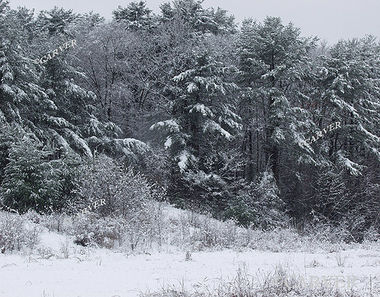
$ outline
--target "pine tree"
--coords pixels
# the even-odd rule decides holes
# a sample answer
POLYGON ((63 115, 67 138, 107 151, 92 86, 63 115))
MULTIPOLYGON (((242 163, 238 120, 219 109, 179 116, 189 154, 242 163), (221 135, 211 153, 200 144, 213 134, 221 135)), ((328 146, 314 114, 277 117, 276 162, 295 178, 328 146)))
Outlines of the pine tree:
POLYGON ((226 211, 225 215, 238 221, 242 225, 247 227, 252 226, 256 228, 269 229, 285 226, 288 221, 288 217, 285 213, 286 209, 285 204, 280 197, 280 192, 277 186, 272 172, 268 171, 264 171, 255 181, 248 184, 243 181, 240 181, 244 187, 238 191, 238 194, 229 201, 229 207, 226 211))
MULTIPOLYGON (((262 24, 248 20, 243 23, 239 44, 241 78, 241 84, 244 88, 242 108, 246 108, 247 112, 245 116, 246 134, 249 161, 248 164, 252 164, 256 158, 256 173, 260 171, 268 165, 273 172, 276 181, 280 183, 280 155, 282 150, 287 149, 301 151, 307 149, 303 128, 307 123, 307 119, 302 111, 295 104, 302 91, 298 90, 294 93, 294 88, 307 76, 307 72, 310 62, 308 52, 314 45, 313 41, 300 36, 300 31, 291 24, 284 26, 279 18, 268 17, 262 24), (263 142, 262 146, 254 149, 252 142, 263 142), (256 157, 252 156, 256 151, 256 157), (263 160, 258 156, 264 156, 263 160)), ((247 179, 253 179, 251 174, 247 179)), ((253 172, 252 168, 248 172, 253 172)))
POLYGON ((126 8, 119 6, 117 10, 113 11, 113 14, 116 21, 123 22, 127 25, 127 28, 131 30, 146 29, 151 29, 154 25, 154 21, 152 13, 150 9, 146 7, 146 2, 142 1, 136 1, 128 4, 126 8))
POLYGON ((203 1, 191 0, 178 0, 173 2, 173 8, 170 2, 165 3, 160 6, 161 10, 161 21, 164 22, 172 21, 176 19, 179 19, 189 26, 193 32, 202 34, 209 33, 216 34, 214 35, 236 33, 236 25, 233 16, 228 16, 227 11, 219 8, 215 12, 215 9, 205 9, 202 5, 203 1))
POLYGON ((349 201, 346 192, 346 186, 343 179, 341 172, 336 173, 332 171, 332 168, 321 169, 318 175, 318 178, 316 184, 316 191, 314 199, 314 205, 313 210, 320 214, 322 218, 327 218, 327 220, 333 222, 337 222, 341 219, 343 214, 347 211, 347 206, 349 205, 349 201))
POLYGON ((45 31, 47 32, 49 36, 54 36, 62 34, 67 37, 72 37, 72 34, 69 29, 70 25, 78 18, 78 15, 74 14, 72 10, 66 10, 62 8, 55 7, 49 11, 41 11, 38 17, 37 24, 38 22, 38 27, 42 32, 45 31))
POLYGON ((9 162, 5 168, 5 172, 1 187, 4 205, 12 209, 16 209, 23 213, 31 209, 41 212, 46 212, 54 209, 55 203, 59 198, 60 188, 61 186, 58 177, 57 161, 48 161, 53 152, 43 147, 41 143, 31 135, 24 135, 23 138, 12 144, 9 153, 9 162))
POLYGON ((220 147, 227 140, 232 140, 234 131, 240 128, 239 118, 234 111, 235 107, 231 95, 237 87, 234 83, 228 82, 227 76, 231 69, 216 61, 211 54, 206 52, 195 56, 194 67, 185 71, 173 78, 176 83, 172 90, 171 118, 165 121, 159 122, 152 126, 151 129, 161 129, 165 131, 166 135, 165 147, 170 150, 171 158, 173 162, 171 169, 171 185, 169 192, 173 200, 178 202, 178 199, 187 202, 192 202, 198 205, 207 205, 217 208, 224 207, 225 182, 222 174, 225 163, 225 157, 220 147))
POLYGON ((378 78, 380 73, 380 64, 378 58, 380 48, 373 37, 369 36, 362 39, 346 41, 342 41, 331 48, 327 54, 323 54, 316 59, 315 80, 312 96, 319 97, 320 106, 312 113, 316 131, 320 131, 332 122, 339 122, 339 128, 327 134, 320 143, 316 153, 322 168, 328 166, 334 174, 330 179, 334 181, 322 183, 318 182, 315 186, 321 205, 328 205, 319 212, 333 222, 339 222, 343 218, 349 222, 358 221, 359 216, 352 218, 353 214, 360 212, 364 214, 360 216, 360 226, 352 227, 353 237, 361 239, 364 226, 369 227, 372 216, 369 205, 376 205, 378 198, 376 190, 380 183, 378 179, 372 179, 372 185, 368 187, 368 177, 376 176, 379 166, 380 132, 379 128, 380 101, 379 103, 380 85, 378 78), (337 194, 332 193, 334 188, 338 190, 337 194), (326 192, 326 185, 330 190, 326 192), (321 187, 321 193, 317 188, 321 187), (326 204, 327 197, 329 202, 326 204))
POLYGON ((333 132, 327 140, 329 159, 346 170, 353 175, 359 175, 363 168, 360 163, 369 158, 378 164, 380 160, 380 139, 379 135, 380 115, 380 84, 378 78, 380 71, 380 63, 378 57, 380 49, 374 38, 370 36, 361 40, 343 41, 338 43, 330 52, 331 56, 321 56, 321 62, 318 79, 320 84, 319 95, 323 99, 325 106, 316 114, 316 120, 320 125, 320 129, 332 122, 339 122, 341 127, 333 132))
POLYGON ((30 117, 29 108, 36 104, 41 105, 47 104, 47 96, 43 89, 38 85, 38 75, 30 54, 28 50, 28 42, 30 35, 29 23, 25 23, 25 19, 31 18, 31 12, 10 10, 8 6, 1 5, 0 8, 0 109, 2 114, 8 123, 16 122, 20 123, 24 121, 26 125, 30 124, 30 117))

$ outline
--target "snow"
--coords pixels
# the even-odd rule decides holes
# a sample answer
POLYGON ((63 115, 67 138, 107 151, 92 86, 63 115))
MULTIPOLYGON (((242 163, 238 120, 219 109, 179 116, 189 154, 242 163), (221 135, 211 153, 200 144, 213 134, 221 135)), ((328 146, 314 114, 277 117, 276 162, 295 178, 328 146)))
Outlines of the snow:
POLYGON ((193 69, 189 69, 191 70, 187 70, 181 73, 173 78, 173 81, 178 83, 179 82, 184 80, 188 77, 194 74, 195 72, 195 70, 193 69))
MULTIPOLYGON (((185 261, 185 252, 168 252, 139 255, 131 255, 113 252, 104 249, 92 250, 90 257, 71 257, 67 259, 42 259, 31 256, 27 258, 17 255, 0 255, 0 297, 39 297, 44 296, 65 297, 69 296, 82 297, 106 297, 119 296, 127 297, 138 296, 142 292, 154 292, 170 286, 180 287, 182 284, 188 289, 199 283, 212 287, 216 286, 222 280, 230 280, 235 276, 238 269, 243 267, 252 277, 259 277, 274 270, 279 265, 303 277, 306 282, 316 282, 325 278, 338 279, 348 285, 365 288, 369 284, 370 276, 373 283, 380 280, 380 251, 359 249, 345 251, 338 253, 278 253, 255 251, 247 251, 243 252, 228 250, 212 252, 192 252, 190 261, 185 261), (339 266, 337 260, 340 256, 343 262, 343 266, 339 266)), ((63 238, 55 234, 44 237, 44 241, 56 249, 63 238)))
POLYGON ((66 140, 59 134, 54 130, 53 129, 49 129, 49 131, 53 136, 59 147, 63 148, 65 152, 70 151, 70 147, 66 140))
POLYGON ((198 91, 198 89, 199 89, 195 83, 190 83, 187 88, 187 92, 190 93, 192 93, 198 91))
POLYGON ((4 92, 5 93, 6 93, 13 97, 14 95, 15 97, 15 94, 11 87, 6 84, 1 84, 0 87, 4 92))
POLYGON ((69 137, 70 137, 72 141, 75 146, 83 151, 88 157, 92 157, 92 153, 85 140, 84 140, 80 137, 74 132, 69 129, 65 128, 64 130, 69 137))
POLYGON ((191 157, 189 153, 186 151, 182 151, 182 152, 179 157, 179 160, 178 165, 181 171, 183 171, 187 168, 189 160, 190 156, 191 157))
POLYGON ((217 132, 223 136, 228 140, 230 140, 233 138, 231 134, 220 126, 219 124, 213 121, 206 121, 205 125, 204 123, 203 131, 217 132))
POLYGON ((367 137, 373 141, 378 143, 379 141, 380 143, 380 137, 378 137, 378 136, 371 133, 366 129, 362 126, 363 125, 359 123, 358 127, 359 131, 363 132, 367 137))
POLYGON ((165 149, 167 149, 171 147, 172 143, 172 139, 169 135, 169 138, 168 136, 164 144, 165 149))
POLYGON ((104 129, 103 125, 102 124, 99 120, 94 117, 93 116, 90 120, 88 129, 88 133, 91 135, 103 136, 104 134, 102 130, 104 129))
POLYGON ((197 103, 191 108, 189 112, 191 113, 196 112, 200 113, 205 117, 207 116, 214 117, 214 115, 210 108, 206 106, 203 104, 197 103))
POLYGON ((171 119, 171 120, 162 121, 155 124, 150 127, 150 130, 153 130, 159 128, 167 128, 169 131, 174 132, 180 132, 180 128, 177 122, 176 121, 171 119))
POLYGON ((73 126, 66 120, 64 118, 52 116, 49 116, 48 119, 49 123, 54 125, 60 128, 71 127, 73 126))
MULTIPOLYGON (((120 249, 111 250, 103 248, 83 247, 73 243, 74 237, 68 234, 49 231, 45 225, 37 224, 25 219, 29 231, 36 225, 43 228, 39 242, 32 252, 26 250, 13 254, 0 254, 0 297, 134 297, 147 292, 156 292, 169 287, 183 288, 187 290, 214 289, 222 282, 230 281, 235 278, 238 270, 243 270, 257 282, 280 267, 297 276, 308 285, 317 286, 319 282, 327 281, 342 288, 350 287, 366 293, 371 281, 372 287, 380 288, 380 245, 376 243, 357 245, 343 245, 338 249, 331 249, 326 246, 326 250, 319 249, 311 251, 307 249, 297 249, 285 252, 285 248, 279 248, 280 252, 235 247, 221 250, 212 249, 199 251, 194 248, 184 248, 179 245, 166 244, 159 249, 152 249, 150 253, 138 254, 120 249), (190 259, 186 259, 186 253, 190 253, 190 259)), ((182 228, 187 224, 183 221, 187 214, 189 220, 199 220, 193 212, 177 209, 168 205, 163 207, 163 215, 167 219, 166 223, 176 229, 182 228), (178 225, 182 221, 183 225, 178 225)), ((208 226, 228 224, 210 218, 207 222, 208 226)), ((285 234, 284 241, 294 240, 285 234)))
POLYGON ((344 156, 343 155, 341 151, 339 151, 338 154, 338 161, 342 166, 348 170, 349 170, 350 174, 356 176, 361 175, 361 170, 363 166, 361 166, 358 164, 353 162, 344 156))
POLYGON ((127 148, 128 152, 130 151, 133 152, 139 152, 144 153, 150 150, 150 147, 143 142, 136 139, 130 138, 127 138, 123 139, 115 139, 114 141, 118 147, 127 148))

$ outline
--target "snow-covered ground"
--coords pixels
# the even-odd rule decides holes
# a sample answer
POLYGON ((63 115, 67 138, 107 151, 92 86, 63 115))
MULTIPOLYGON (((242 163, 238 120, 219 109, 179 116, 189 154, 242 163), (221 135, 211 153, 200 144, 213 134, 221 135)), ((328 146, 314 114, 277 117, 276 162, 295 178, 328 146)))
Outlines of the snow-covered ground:
POLYGON ((330 245, 324 242, 314 241, 312 237, 301 237, 290 231, 257 232, 244 229, 203 216, 165 206, 162 218, 162 246, 145 250, 133 251, 121 247, 109 249, 92 246, 83 247, 74 243, 74 236, 70 232, 70 224, 58 232, 52 224, 57 220, 53 217, 35 217, 34 221, 27 215, 20 218, 29 227, 38 226, 41 230, 38 244, 29 250, 0 253, 0 297, 127 297, 138 296, 143 293, 161 292, 163 289, 172 288, 189 291, 213 291, 219 286, 234 280, 240 272, 259 283, 275 272, 281 270, 303 282, 307 287, 318 287, 320 283, 344 290, 358 290, 360 294, 354 296, 380 296, 380 242, 348 245, 341 243, 330 245), (216 243, 213 245, 203 245, 202 241, 216 243))
MULTIPOLYGON (((278 253, 258 251, 247 251, 241 252, 228 250, 211 252, 195 252, 191 254, 191 260, 186 260, 185 253, 180 252, 131 255, 119 253, 104 249, 98 249, 88 253, 78 254, 67 259, 44 259, 35 256, 9 255, 0 255, 0 297, 103 297, 126 297, 139 296, 140 292, 158 291, 169 286, 183 287, 190 290, 199 284, 215 287, 221 282, 229 280, 236 276, 237 269, 243 269, 250 275, 258 279, 262 278, 266 273, 270 273, 280 266, 294 274, 302 276, 304 280, 313 286, 317 286, 319 282, 328 280, 332 285, 342 288, 351 288, 360 290, 364 292, 368 291, 380 281, 380 250, 349 250, 336 253, 278 253)), ((45 243, 50 242, 50 247, 59 249, 59 240, 65 239, 56 234, 55 238, 44 238, 45 243)))

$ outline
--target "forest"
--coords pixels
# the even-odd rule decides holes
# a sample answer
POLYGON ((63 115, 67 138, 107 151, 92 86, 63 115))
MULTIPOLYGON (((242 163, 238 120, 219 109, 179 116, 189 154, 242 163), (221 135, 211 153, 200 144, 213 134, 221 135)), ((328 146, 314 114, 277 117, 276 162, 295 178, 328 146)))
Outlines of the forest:
POLYGON ((142 218, 141 212, 150 201, 166 201, 177 207, 210 215, 219 220, 233 220, 240 226, 263 230, 292 226, 302 232, 310 226, 326 225, 344 230, 344 240, 360 242, 369 234, 380 234, 380 42, 373 36, 341 41, 330 45, 314 36, 304 36, 299 28, 276 17, 268 17, 262 21, 247 18, 240 25, 229 12, 220 8, 205 8, 199 0, 177 0, 162 4, 159 12, 155 13, 142 1, 132 2, 124 7, 115 7, 112 20, 106 21, 101 15, 91 12, 80 14, 61 8, 38 12, 24 8, 11 9, 6 1, 0 0, 0 206, 3 211, 22 214, 34 211, 40 214, 64 213, 75 215, 95 201, 106 201, 94 211, 102 218, 117 216, 142 218), (44 64, 37 61, 46 56, 44 64))

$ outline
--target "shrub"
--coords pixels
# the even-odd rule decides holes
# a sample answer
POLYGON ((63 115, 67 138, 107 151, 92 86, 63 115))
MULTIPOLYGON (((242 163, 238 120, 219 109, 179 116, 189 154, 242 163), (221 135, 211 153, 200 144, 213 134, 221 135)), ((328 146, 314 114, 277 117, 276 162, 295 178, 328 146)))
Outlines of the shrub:
POLYGON ((137 246, 151 242, 148 237, 161 236, 157 221, 160 217, 160 211, 158 205, 154 200, 162 200, 163 194, 153 187, 142 175, 120 165, 110 158, 104 155, 101 155, 88 164, 82 166, 81 171, 82 171, 79 189, 80 202, 73 206, 81 209, 86 208, 95 201, 105 201, 105 204, 97 207, 93 212, 104 218, 109 217, 105 220, 101 219, 95 223, 95 216, 81 216, 79 220, 78 230, 87 234, 76 234, 77 238, 77 242, 84 245, 89 243, 94 242, 101 246, 112 247, 117 240, 119 245, 125 242, 131 250, 135 250, 137 246))
POLYGON ((112 248, 116 246, 121 244, 122 239, 125 226, 123 219, 109 218, 100 218, 93 214, 83 214, 85 215, 80 215, 75 218, 74 217, 73 230, 75 238, 74 242, 83 246, 94 245, 107 248, 112 248))
POLYGON ((41 229, 34 225, 28 226, 25 225, 24 220, 20 215, 4 212, 0 212, 0 252, 4 253, 7 251, 20 250, 25 247, 33 249, 38 242, 38 237, 41 229))
POLYGON ((91 162, 81 167, 82 174, 81 174, 79 190, 80 202, 74 206, 80 209, 88 207, 93 202, 102 200, 106 201, 105 205, 99 207, 94 211, 103 216, 113 215, 120 215, 126 219, 130 219, 135 217, 146 210, 148 202, 154 199, 159 199, 160 193, 154 190, 154 188, 141 174, 132 172, 132 169, 123 167, 110 158, 104 155, 100 155, 91 162))
POLYGON ((68 216, 62 213, 52 213, 50 214, 42 215, 40 219, 40 224, 45 227, 50 231, 59 232, 70 232, 70 226, 67 224, 68 216))
POLYGON ((127 218, 120 216, 108 217, 104 218, 94 213, 81 214, 74 218, 73 229, 73 234, 75 237, 75 243, 84 246, 95 244, 100 247, 111 248, 121 248, 133 251, 137 249, 152 248, 153 242, 160 246, 162 243, 162 231, 163 227, 162 220, 162 212, 159 203, 152 203, 146 206, 145 212, 139 211, 140 216, 127 218))

